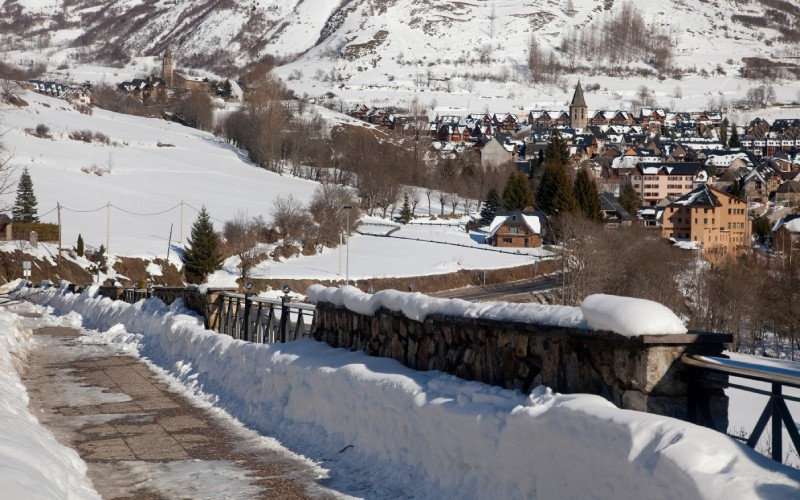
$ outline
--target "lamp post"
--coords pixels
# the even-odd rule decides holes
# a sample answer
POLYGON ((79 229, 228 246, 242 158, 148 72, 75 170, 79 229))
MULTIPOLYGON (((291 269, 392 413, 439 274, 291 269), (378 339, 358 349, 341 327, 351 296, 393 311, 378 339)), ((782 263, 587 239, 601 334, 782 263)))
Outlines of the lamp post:
POLYGON ((346 212, 346 233, 347 231, 346 238, 346 284, 349 285, 349 242, 350 232, 349 217, 350 211, 353 207, 350 205, 346 205, 342 207, 346 212))

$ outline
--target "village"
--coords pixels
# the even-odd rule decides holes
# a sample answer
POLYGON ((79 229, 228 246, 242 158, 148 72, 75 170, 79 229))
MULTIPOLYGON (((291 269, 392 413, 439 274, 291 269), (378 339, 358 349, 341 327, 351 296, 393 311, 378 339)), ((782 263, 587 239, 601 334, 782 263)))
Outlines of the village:
MULTIPOLYGON (((462 116, 371 106, 359 102, 341 110, 347 115, 403 137, 422 138, 439 162, 472 163, 483 169, 510 168, 525 173, 534 191, 545 162, 544 153, 554 133, 559 135, 568 149, 568 168, 572 179, 584 169, 595 184, 603 221, 607 228, 637 224, 659 232, 662 237, 681 249, 698 251, 707 259, 740 255, 749 250, 753 241, 758 243, 795 241, 800 236, 797 209, 800 198, 800 155, 800 119, 777 119, 771 123, 759 118, 743 124, 731 123, 721 110, 688 112, 639 105, 637 111, 589 109, 586 93, 578 81, 568 109, 538 109, 520 113, 469 113, 462 116)), ((139 102, 144 109, 161 106, 165 117, 188 124, 179 114, 166 111, 163 104, 178 97, 202 94, 240 107, 252 92, 242 80, 230 79, 216 81, 176 69, 172 52, 168 47, 162 57, 161 75, 121 82, 115 87, 118 95, 139 102)), ((537 247, 552 239, 546 214, 535 204, 511 210, 495 207, 496 217, 482 216, 483 229, 478 231, 488 245, 506 247, 537 247)), ((88 106, 93 96, 91 84, 74 86, 31 79, 32 90, 88 106)), ((401 211, 402 196, 399 190, 387 204, 391 214, 401 211)), ((476 208, 486 207, 485 200, 478 198, 476 208)), ((641 104, 649 104, 643 95, 641 104)))

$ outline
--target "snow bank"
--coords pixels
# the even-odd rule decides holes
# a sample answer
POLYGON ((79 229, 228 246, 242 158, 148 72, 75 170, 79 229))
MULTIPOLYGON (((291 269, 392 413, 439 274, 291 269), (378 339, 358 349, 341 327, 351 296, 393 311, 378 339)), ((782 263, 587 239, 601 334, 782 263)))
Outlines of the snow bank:
POLYGON ((598 294, 587 297, 579 307, 553 306, 499 302, 487 302, 475 303, 457 299, 443 299, 430 297, 422 294, 385 290, 372 294, 367 294, 352 286, 345 286, 340 288, 311 285, 306 292, 311 302, 328 302, 364 315, 372 315, 382 307, 394 311, 401 312, 408 318, 422 322, 428 316, 433 314, 532 323, 544 325, 612 331, 627 336, 634 336, 650 334, 685 334, 687 330, 679 318, 665 306, 648 300, 598 294))
POLYGON ((581 310, 590 328, 598 330, 609 330, 628 336, 633 336, 657 334, 685 334, 687 330, 682 321, 668 308, 658 303, 649 300, 600 294, 588 296, 581 304, 581 310))
POLYGON ((24 360, 31 338, 31 333, 18 325, 19 316, 0 309, 0 430, 0 495, 4 498, 74 498, 87 499, 100 497, 90 485, 86 477, 86 465, 75 451, 60 444, 49 431, 42 427, 28 409, 28 396, 17 372, 24 364, 24 360))
POLYGON ((431 297, 420 293, 410 293, 393 290, 383 290, 369 295, 352 286, 336 287, 325 287, 321 285, 311 285, 307 290, 306 294, 313 303, 328 302, 341 307, 345 307, 359 314, 372 315, 379 309, 383 307, 392 311, 401 312, 409 318, 421 322, 428 316, 438 314, 442 315, 536 323, 555 326, 583 328, 587 327, 579 308, 563 306, 546 306, 535 304, 520 304, 500 302, 475 303, 458 299, 443 299, 431 297))
MULTIPOLYGON (((463 380, 438 372, 417 372, 389 359, 372 357, 308 340, 279 345, 250 344, 202 329, 200 320, 178 304, 168 307, 153 298, 133 305, 50 289, 27 298, 53 307, 60 315, 75 311, 83 315, 83 326, 100 330, 93 337, 136 347, 139 353, 249 426, 278 438, 288 447, 320 461, 331 470, 325 485, 370 498, 702 498, 789 497, 800 488, 800 472, 770 461, 725 435, 678 420, 617 408, 600 397, 589 395, 558 395, 541 386, 530 395, 463 380)), ((346 289, 334 297, 368 310, 371 302, 346 289)), ((388 303, 402 300, 397 292, 384 295, 388 303)), ((317 288, 317 295, 332 292, 317 288)))

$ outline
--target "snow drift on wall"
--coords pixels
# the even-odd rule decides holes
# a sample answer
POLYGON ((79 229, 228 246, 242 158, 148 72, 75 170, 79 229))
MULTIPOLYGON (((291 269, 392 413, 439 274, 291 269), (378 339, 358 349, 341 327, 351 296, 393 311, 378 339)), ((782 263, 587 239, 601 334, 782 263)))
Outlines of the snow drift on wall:
POLYGON ((201 321, 178 303, 168 307, 154 298, 131 305, 93 296, 91 291, 77 296, 59 289, 42 292, 21 291, 28 299, 53 307, 58 314, 81 313, 85 327, 99 330, 91 335, 110 342, 127 343, 196 392, 202 393, 249 426, 281 440, 283 444, 322 462, 330 471, 329 487, 347 486, 348 493, 373 497, 442 498, 586 498, 699 498, 785 497, 800 487, 800 472, 770 461, 724 435, 678 420, 618 408, 594 395, 558 395, 541 386, 530 395, 463 380, 438 372, 415 372, 390 359, 370 357, 308 340, 279 345, 255 345, 202 329, 201 321))
POLYGON ((440 315, 518 322, 534 323, 544 325, 611 331, 626 336, 665 334, 685 334, 687 330, 683 323, 671 310, 660 304, 648 300, 600 294, 588 296, 579 307, 499 302, 485 302, 477 303, 456 299, 443 299, 431 297, 422 294, 385 290, 372 294, 365 293, 352 286, 345 286, 340 288, 311 285, 306 292, 312 302, 327 302, 363 315, 373 315, 378 309, 383 308, 402 313, 410 319, 422 322, 427 316, 435 314, 440 315))

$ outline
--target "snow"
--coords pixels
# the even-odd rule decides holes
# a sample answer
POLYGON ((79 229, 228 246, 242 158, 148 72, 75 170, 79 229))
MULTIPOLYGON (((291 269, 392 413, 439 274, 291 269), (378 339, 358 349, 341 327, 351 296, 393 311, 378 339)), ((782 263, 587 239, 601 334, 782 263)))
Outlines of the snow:
POLYGON ((580 307, 558 306, 520 303, 492 302, 473 303, 459 299, 444 299, 431 297, 418 293, 401 292, 394 290, 383 290, 370 295, 352 286, 345 286, 340 288, 311 285, 305 293, 312 303, 327 302, 339 307, 344 307, 359 314, 372 316, 378 310, 383 308, 402 313, 410 319, 422 322, 429 316, 436 315, 532 323, 545 325, 610 331, 629 337, 656 334, 685 334, 687 330, 683 323, 671 310, 660 304, 648 300, 599 294, 591 295, 584 300, 580 307))
POLYGON ((28 411, 28 395, 20 379, 19 372, 24 367, 26 354, 32 341, 31 332, 21 325, 19 315, 0 309, 0 428, 4 430, 0 434, 0 486, 3 498, 72 498, 91 499, 100 497, 90 484, 86 476, 87 467, 75 451, 60 444, 48 430, 41 426, 37 419, 28 411))
POLYGON ((522 304, 499 302, 474 303, 458 299, 443 299, 431 297, 418 293, 410 293, 393 290, 384 290, 371 294, 365 293, 352 286, 338 288, 313 285, 307 289, 306 294, 312 303, 326 302, 345 307, 359 314, 372 315, 380 308, 386 308, 392 311, 402 312, 405 316, 416 321, 423 322, 429 315, 438 315, 526 322, 568 327, 586 327, 579 308, 565 306, 545 306, 537 304, 522 304))
POLYGON ((685 334, 687 330, 682 321, 668 308, 658 303, 643 299, 600 294, 594 294, 585 298, 580 308, 590 328, 597 330, 609 330, 629 337, 644 335, 669 334, 685 334))
POLYGON ((94 338, 129 346, 183 382, 187 391, 214 397, 215 404, 254 428, 279 438, 284 444, 330 467, 326 485, 368 498, 586 498, 787 498, 800 488, 800 472, 773 462, 722 434, 675 419, 619 409, 601 397, 585 394, 561 395, 539 386, 530 395, 463 380, 434 371, 416 372, 395 361, 334 348, 307 339, 280 345, 250 344, 202 329, 201 320, 176 303, 169 307, 153 298, 133 305, 54 289, 42 292, 22 291, 29 299, 50 306, 57 314, 80 313, 84 327, 97 329, 94 338))

